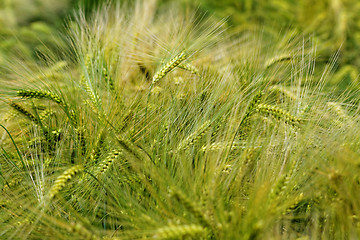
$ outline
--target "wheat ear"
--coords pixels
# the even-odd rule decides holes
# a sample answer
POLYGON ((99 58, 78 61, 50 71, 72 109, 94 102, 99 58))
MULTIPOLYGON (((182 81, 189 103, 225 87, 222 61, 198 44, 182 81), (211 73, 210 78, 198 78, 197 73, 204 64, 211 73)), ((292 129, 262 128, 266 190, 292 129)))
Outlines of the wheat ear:
POLYGON ((173 70, 175 68, 187 58, 185 52, 181 52, 181 53, 177 55, 173 58, 166 64, 157 72, 155 74, 153 77, 152 82, 152 84, 155 84, 164 77, 166 76, 166 74, 173 70))
POLYGON ((265 68, 269 68, 275 64, 278 63, 292 60, 293 58, 294 57, 287 55, 289 54, 283 54, 285 55, 280 55, 272 58, 267 61, 266 60, 265 67, 265 68))
POLYGON ((41 122, 42 120, 42 122, 52 115, 56 113, 55 112, 49 109, 42 111, 40 115, 39 113, 39 118, 41 122))
POLYGON ((146 160, 151 160, 149 156, 142 150, 137 146, 127 139, 124 138, 120 136, 117 136, 116 138, 121 147, 132 155, 139 160, 145 161, 146 160))
POLYGON ((208 218, 204 213, 204 211, 197 206, 181 192, 176 190, 172 190, 171 193, 172 196, 176 199, 191 213, 192 213, 202 226, 203 226, 209 229, 209 230, 212 229, 210 222, 208 218))
POLYGON ((103 174, 109 169, 113 162, 119 158, 122 154, 122 152, 118 150, 114 149, 116 150, 112 150, 112 152, 106 157, 104 161, 101 162, 97 170, 97 172, 96 176, 98 177, 103 174))
POLYGON ((21 97, 28 98, 48 99, 53 101, 59 104, 63 105, 63 102, 61 98, 55 94, 47 91, 41 90, 19 90, 18 92, 17 90, 17 95, 21 97))
POLYGON ((82 225, 83 224, 77 223, 73 223, 68 228, 69 231, 74 233, 81 237, 82 239, 91 240, 99 240, 102 239, 98 237, 91 232, 82 225))
POLYGON ((199 77, 200 77, 200 75, 199 71, 196 67, 191 64, 187 63, 182 63, 184 64, 179 64, 178 67, 182 69, 186 70, 199 77))
POLYGON ((84 167, 81 165, 76 165, 67 170, 56 179, 54 184, 50 190, 48 196, 50 200, 52 199, 63 189, 67 182, 68 182, 75 176, 80 173, 84 170, 84 167))
POLYGON ((210 121, 208 120, 203 124, 191 134, 179 144, 177 149, 178 151, 185 150, 190 146, 194 145, 206 132, 209 129, 210 125, 210 121))
MULTIPOLYGON (((237 134, 234 136, 239 136, 240 139, 246 137, 249 131, 250 125, 250 118, 256 111, 256 109, 260 102, 262 97, 265 94, 261 91, 259 91, 252 99, 246 111, 244 116, 239 125, 236 131, 237 134)), ((235 138, 234 137, 233 142, 234 142, 235 138)))
POLYGON ((163 227, 156 230, 156 232, 153 236, 152 239, 187 239, 190 237, 196 237, 203 233, 203 235, 206 231, 206 229, 201 226, 193 224, 189 225, 181 225, 175 226, 177 225, 163 227))
POLYGON ((273 92, 282 94, 286 96, 292 100, 296 100, 297 98, 297 96, 295 94, 284 87, 279 85, 275 85, 273 86, 269 89, 273 92))
POLYGON ((270 198, 273 199, 277 198, 279 196, 283 196, 285 193, 287 189, 290 182, 291 178, 296 170, 297 170, 296 165, 297 167, 297 162, 295 161, 293 161, 288 172, 282 176, 280 178, 275 186, 271 189, 270 198))
POLYGON ((340 103, 336 102, 327 102, 327 104, 341 119, 346 120, 350 120, 350 119, 345 110, 341 107, 340 103))
POLYGON ((108 70, 105 66, 103 69, 103 73, 102 74, 106 83, 107 83, 109 88, 111 91, 115 90, 115 86, 113 78, 112 79, 111 74, 110 76, 108 70))
POLYGON ((209 145, 205 145, 201 147, 201 151, 204 152, 209 151, 211 152, 216 151, 220 151, 226 149, 231 145, 231 150, 236 150, 242 147, 238 142, 236 142, 232 143, 228 141, 229 142, 216 142, 209 145))
POLYGON ((275 119, 284 121, 286 123, 296 126, 300 123, 301 123, 301 119, 297 118, 297 117, 292 115, 288 112, 276 106, 272 106, 265 104, 259 104, 256 108, 256 110, 260 113, 274 117, 275 119))
POLYGON ((24 115, 36 124, 39 125, 40 125, 40 121, 31 113, 24 108, 24 107, 17 103, 13 102, 11 102, 10 105, 12 107, 20 113, 24 115))

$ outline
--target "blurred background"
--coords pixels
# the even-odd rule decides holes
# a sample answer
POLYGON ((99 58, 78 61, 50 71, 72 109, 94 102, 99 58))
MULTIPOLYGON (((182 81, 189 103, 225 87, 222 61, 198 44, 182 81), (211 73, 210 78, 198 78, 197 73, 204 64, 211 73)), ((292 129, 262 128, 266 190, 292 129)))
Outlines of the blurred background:
MULTIPOLYGON (((351 86, 357 87, 360 62, 360 1, 356 0, 226 0, 219 1, 215 0, 180 0, 185 8, 192 8, 220 19, 227 18, 230 31, 245 32, 260 30, 268 36, 276 36, 288 34, 301 34, 307 37, 312 36, 317 49, 317 64, 321 65, 328 64, 334 54, 338 54, 335 72, 328 84, 343 88, 351 86)), ((89 13, 105 0, 0 0, 0 67, 4 70, 5 59, 10 59, 14 56, 33 59, 41 58, 41 53, 51 50, 55 55, 59 45, 65 44, 60 33, 64 33, 66 22, 75 10, 81 6, 89 13)), ((158 0, 158 5, 169 4, 175 0, 158 0)))

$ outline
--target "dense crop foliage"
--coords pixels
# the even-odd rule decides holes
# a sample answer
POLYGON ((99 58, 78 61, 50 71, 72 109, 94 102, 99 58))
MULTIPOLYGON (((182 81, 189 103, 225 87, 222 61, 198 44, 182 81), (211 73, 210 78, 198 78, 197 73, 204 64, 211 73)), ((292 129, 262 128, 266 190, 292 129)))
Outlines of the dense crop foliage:
POLYGON ((78 12, 67 25, 66 37, 41 53, 41 58, 20 58, 10 55, 3 59, 4 70, 0 79, 0 238, 9 239, 357 239, 360 235, 360 146, 358 97, 354 94, 355 82, 351 90, 333 94, 324 90, 327 81, 333 79, 331 75, 337 56, 328 59, 326 64, 319 64, 315 38, 292 31, 269 35, 266 31, 227 29, 227 22, 215 20, 205 15, 155 1, 139 1, 133 4, 106 4, 91 13, 78 12))
POLYGON ((242 0, 238 1, 230 0, 203 0, 199 1, 183 0, 186 4, 191 4, 196 7, 200 2, 200 9, 215 15, 220 18, 227 17, 229 18, 228 24, 237 31, 254 31, 254 29, 260 29, 270 37, 280 35, 278 34, 299 33, 311 36, 317 47, 316 60, 318 66, 327 64, 332 55, 339 50, 338 62, 337 60, 338 67, 334 77, 326 83, 331 90, 338 90, 342 91, 345 87, 350 88, 354 91, 357 91, 357 87, 352 85, 357 83, 358 79, 360 63, 360 19, 359 15, 360 7, 360 2, 352 0, 322 0, 318 1, 308 0, 242 0))

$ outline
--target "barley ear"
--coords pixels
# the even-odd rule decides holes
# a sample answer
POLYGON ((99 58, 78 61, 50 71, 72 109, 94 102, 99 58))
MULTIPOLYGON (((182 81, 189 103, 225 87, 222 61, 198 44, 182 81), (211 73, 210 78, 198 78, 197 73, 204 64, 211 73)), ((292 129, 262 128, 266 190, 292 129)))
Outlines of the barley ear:
POLYGON ((185 150, 189 147, 195 144, 206 132, 209 129, 210 125, 210 121, 208 120, 203 124, 186 138, 182 141, 179 144, 177 149, 178 151, 185 150))
POLYGON ((48 118, 52 115, 56 113, 55 112, 49 109, 42 111, 40 115, 39 113, 39 118, 41 122, 42 120, 42 122, 48 118))
POLYGON ((139 160, 145 161, 146 160, 151 160, 148 154, 142 150, 137 146, 127 139, 120 136, 117 136, 116 138, 118 142, 123 149, 131 154, 136 158, 139 160))
POLYGON ((206 215, 205 216, 204 211, 197 206, 188 198, 181 192, 177 190, 171 190, 171 195, 183 205, 190 213, 194 215, 194 217, 198 220, 201 225, 210 230, 212 229, 212 227, 210 221, 206 215))
POLYGON ((274 65, 278 63, 289 61, 291 61, 294 57, 291 56, 287 54, 282 55, 276 56, 272 58, 267 61, 266 60, 265 67, 265 68, 269 68, 274 65))
POLYGON ((82 239, 91 240, 98 240, 102 239, 98 237, 91 232, 82 225, 83 224, 78 223, 74 223, 69 227, 68 228, 69 232, 75 233, 77 235, 82 239))
POLYGON ((298 126, 299 123, 301 123, 301 119, 297 118, 297 117, 292 115, 288 112, 276 106, 272 106, 265 104, 259 104, 256 108, 256 110, 260 113, 274 117, 275 119, 284 121, 284 122, 294 126, 298 126))
POLYGON ((181 52, 181 53, 177 55, 173 58, 167 63, 157 72, 155 74, 153 77, 152 81, 152 85, 156 84, 157 82, 166 76, 166 74, 173 70, 175 68, 187 58, 185 52, 181 52))
POLYGON ((115 160, 117 160, 122 154, 122 152, 118 150, 115 149, 106 157, 104 161, 101 162, 97 170, 96 175, 98 177, 99 177, 105 173, 108 170, 115 160))
POLYGON ((186 70, 199 77, 201 76, 198 69, 194 66, 192 64, 186 63, 182 63, 184 64, 179 64, 178 67, 182 69, 186 70))
POLYGON ((53 101, 59 104, 64 105, 62 100, 60 97, 53 93, 47 91, 41 90, 20 90, 18 91, 17 92, 17 96, 19 96, 25 98, 30 98, 47 99, 53 101))
POLYGON ((249 131, 250 127, 250 118, 256 111, 257 107, 259 104, 265 92, 259 91, 252 99, 246 111, 244 116, 241 121, 236 131, 236 133, 235 137, 238 136, 239 136, 240 139, 242 139, 246 137, 249 131))
POLYGON ((48 196, 49 200, 53 199, 65 186, 67 182, 68 182, 75 176, 80 173, 84 170, 84 167, 80 165, 77 165, 70 168, 65 171, 55 180, 54 184, 50 190, 48 196))
POLYGON ((271 190, 270 197, 272 199, 276 199, 276 198, 284 196, 285 193, 287 192, 290 181, 293 176, 294 173, 297 169, 297 162, 295 161, 293 161, 288 172, 282 176, 280 178, 271 190))
POLYGON ((282 86, 278 85, 275 85, 271 87, 270 90, 275 93, 281 94, 287 97, 292 100, 296 100, 297 98, 297 97, 294 93, 282 86))
POLYGON ((351 119, 344 109, 342 107, 340 103, 336 102, 327 102, 327 104, 330 108, 332 110, 343 120, 345 120, 350 121, 351 119))
POLYGON ((206 229, 201 226, 193 224, 189 225, 178 225, 168 226, 157 229, 155 234, 153 235, 152 239, 187 239, 190 237, 199 237, 199 235, 206 233, 206 229))
POLYGON ((108 69, 106 68, 108 67, 104 67, 103 70, 102 74, 104 78, 105 82, 105 84, 106 82, 108 86, 111 91, 114 91, 115 89, 115 85, 114 80, 109 73, 108 69))
POLYGON ((40 125, 40 123, 39 119, 36 118, 33 114, 28 111, 22 106, 19 104, 15 102, 10 102, 10 106, 28 118, 33 122, 38 125, 40 125))

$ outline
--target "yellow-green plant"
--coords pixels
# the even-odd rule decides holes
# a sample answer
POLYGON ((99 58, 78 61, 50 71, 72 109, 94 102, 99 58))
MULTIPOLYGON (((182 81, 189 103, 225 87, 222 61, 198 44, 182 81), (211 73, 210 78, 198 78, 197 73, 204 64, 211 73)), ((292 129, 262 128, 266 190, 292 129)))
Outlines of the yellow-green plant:
MULTIPOLYGON (((252 29, 226 29, 224 21, 219 22, 208 15, 182 8, 175 3, 164 5, 153 0, 124 3, 110 2, 91 12, 80 9, 68 23, 65 37, 68 47, 60 45, 55 52, 42 52, 43 61, 26 58, 13 58, 0 78, 0 238, 9 239, 318 239, 359 239, 360 186, 358 173, 360 146, 358 98, 350 92, 332 93, 323 88, 335 63, 319 64, 314 38, 305 36, 296 31, 276 33, 252 29)), ((262 16, 252 1, 239 1, 239 6, 247 10, 247 17, 256 18, 262 16)), ((355 71, 344 72, 353 78, 355 71)))

